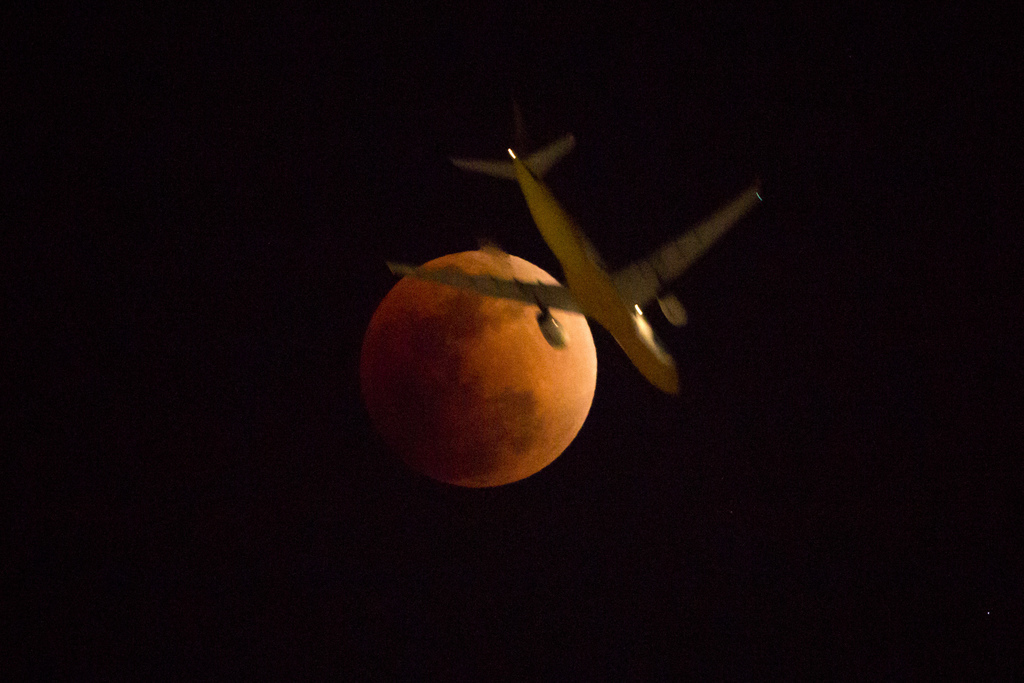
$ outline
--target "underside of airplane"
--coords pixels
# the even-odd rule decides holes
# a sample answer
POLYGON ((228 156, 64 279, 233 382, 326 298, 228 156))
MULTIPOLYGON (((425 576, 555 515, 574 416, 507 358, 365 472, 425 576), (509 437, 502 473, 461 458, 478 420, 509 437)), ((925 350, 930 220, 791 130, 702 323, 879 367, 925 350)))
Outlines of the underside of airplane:
POLYGON ((540 178, 575 146, 575 137, 566 135, 538 151, 520 158, 511 148, 508 160, 451 159, 456 167, 518 182, 537 227, 563 268, 566 286, 470 274, 454 268, 427 269, 416 266, 387 263, 393 274, 418 278, 476 292, 481 295, 518 301, 538 307, 537 321, 544 338, 554 348, 564 347, 566 340, 552 309, 581 313, 598 322, 610 332, 646 379, 666 393, 678 393, 678 376, 673 359, 661 345, 642 310, 655 300, 668 321, 676 327, 687 323, 687 313, 676 296, 665 290, 762 199, 757 181, 707 219, 653 251, 649 256, 612 273, 606 271, 597 251, 540 178))

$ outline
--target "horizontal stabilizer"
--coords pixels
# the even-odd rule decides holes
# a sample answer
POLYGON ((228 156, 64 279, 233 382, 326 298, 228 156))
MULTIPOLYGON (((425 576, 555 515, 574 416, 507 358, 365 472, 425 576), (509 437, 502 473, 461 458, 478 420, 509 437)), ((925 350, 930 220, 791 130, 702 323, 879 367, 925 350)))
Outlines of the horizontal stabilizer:
MULTIPOLYGON (((571 134, 567 134, 538 151, 527 156, 524 163, 536 177, 542 177, 560 160, 570 152, 575 146, 575 137, 571 134)), ((511 160, 492 160, 451 158, 452 163, 461 169, 510 180, 515 180, 515 174, 511 160)))

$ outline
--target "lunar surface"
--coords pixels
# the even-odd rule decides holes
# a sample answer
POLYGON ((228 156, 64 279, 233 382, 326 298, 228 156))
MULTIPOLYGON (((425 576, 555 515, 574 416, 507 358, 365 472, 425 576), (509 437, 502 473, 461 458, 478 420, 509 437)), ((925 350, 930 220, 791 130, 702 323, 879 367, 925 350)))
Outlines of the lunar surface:
MULTIPOLYGON (((589 413, 596 385, 597 358, 590 328, 583 315, 554 309, 550 311, 566 331, 567 347, 556 350, 544 338, 537 322, 538 306, 485 296, 437 283, 406 276, 388 293, 372 317, 363 344, 360 369, 361 388, 370 418, 386 443, 412 468, 437 480, 465 487, 489 487, 515 482, 536 473, 557 458, 576 436, 589 413)), ((471 273, 490 273, 500 277, 555 284, 556 280, 540 268, 520 258, 489 249, 446 255, 424 265, 428 268, 455 266, 471 273)))

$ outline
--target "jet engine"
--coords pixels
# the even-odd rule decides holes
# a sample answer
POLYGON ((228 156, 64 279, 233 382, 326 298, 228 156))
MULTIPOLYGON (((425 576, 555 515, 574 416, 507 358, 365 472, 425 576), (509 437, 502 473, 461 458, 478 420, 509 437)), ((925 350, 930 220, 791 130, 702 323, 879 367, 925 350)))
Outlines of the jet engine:
POLYGON ((658 298, 659 307, 666 318, 673 326, 678 327, 686 325, 688 319, 687 314, 685 309, 677 297, 673 294, 668 294, 658 298))
POLYGON ((560 349, 565 347, 567 342, 567 337, 563 327, 558 322, 550 313, 546 307, 542 307, 541 311, 537 314, 537 321, 541 331, 545 339, 553 348, 560 349))

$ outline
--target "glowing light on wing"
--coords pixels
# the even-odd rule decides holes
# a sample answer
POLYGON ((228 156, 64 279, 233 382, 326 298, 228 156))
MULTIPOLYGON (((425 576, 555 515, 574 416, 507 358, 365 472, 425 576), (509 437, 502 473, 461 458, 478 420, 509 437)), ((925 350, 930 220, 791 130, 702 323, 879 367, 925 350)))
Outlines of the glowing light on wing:
POLYGON ((634 304, 634 307, 638 315, 643 315, 642 311, 638 305, 639 304, 634 304))
POLYGON ((516 159, 516 155, 515 154, 511 148, 508 148, 508 152, 510 155, 512 159, 516 159))
POLYGON ((654 352, 663 363, 673 363, 671 356, 664 348, 651 326, 642 315, 633 316, 634 323, 642 340, 647 347, 654 352))

